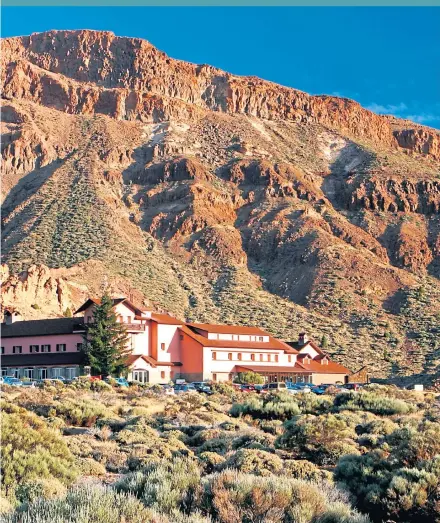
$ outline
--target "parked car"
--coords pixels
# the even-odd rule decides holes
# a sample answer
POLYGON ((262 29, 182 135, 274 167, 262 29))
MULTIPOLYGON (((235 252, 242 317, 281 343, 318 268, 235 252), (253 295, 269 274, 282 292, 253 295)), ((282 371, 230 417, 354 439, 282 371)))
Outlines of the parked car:
POLYGON ((208 393, 212 393, 212 392, 211 388, 207 382, 194 382, 190 384, 199 392, 208 393))
POLYGON ((277 382, 273 383, 270 383, 263 385, 260 391, 261 394, 280 391, 281 390, 288 390, 286 384, 283 382, 277 382))
POLYGON ((124 387, 128 387, 129 385, 128 381, 125 378, 121 377, 114 378, 110 377, 108 377, 103 380, 107 383, 108 383, 112 384, 114 381, 115 386, 124 387))
POLYGON ((193 393, 197 392, 197 390, 194 386, 193 384, 179 384, 174 386, 174 391, 176 394, 193 393))
POLYGON ((255 390, 256 390, 254 385, 247 384, 243 384, 242 386, 241 384, 241 391, 244 392, 255 392, 255 390))
POLYGON ((28 381, 24 381, 22 382, 22 386, 25 387, 35 388, 37 386, 37 382, 34 380, 30 380, 28 381))
POLYGON ((321 395, 326 394, 327 391, 330 386, 331 388, 331 385, 319 385, 311 388, 312 392, 318 395, 321 395))
POLYGON ((174 395, 176 394, 174 388, 171 386, 167 384, 163 385, 161 385, 163 389, 164 394, 167 395, 174 395))
POLYGON ((17 378, 13 377, 4 377, 4 384, 11 386, 19 386, 19 387, 23 386, 23 382, 17 378))
POLYGON ((311 392, 311 388, 310 384, 306 383, 286 383, 286 385, 289 391, 294 391, 303 393, 307 393, 311 392))
POLYGON ((352 391, 356 391, 360 390, 363 386, 363 384, 357 383, 349 383, 342 386, 346 389, 352 391))

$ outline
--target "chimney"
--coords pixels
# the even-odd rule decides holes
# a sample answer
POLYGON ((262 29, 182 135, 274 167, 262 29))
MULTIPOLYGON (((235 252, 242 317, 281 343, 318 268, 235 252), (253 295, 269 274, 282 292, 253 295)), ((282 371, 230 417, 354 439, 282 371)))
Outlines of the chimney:
POLYGON ((300 345, 305 345, 309 340, 309 339, 306 333, 301 333, 299 334, 298 343, 300 345))
POLYGON ((10 325, 16 321, 20 321, 21 317, 20 313, 16 311, 8 310, 6 310, 4 314, 5 322, 8 325, 10 325))

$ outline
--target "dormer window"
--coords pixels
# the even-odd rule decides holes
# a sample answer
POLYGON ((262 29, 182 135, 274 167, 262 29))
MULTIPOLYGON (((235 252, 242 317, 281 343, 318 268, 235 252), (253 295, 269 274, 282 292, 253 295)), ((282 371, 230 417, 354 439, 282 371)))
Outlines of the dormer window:
POLYGON ((264 339, 261 335, 258 340, 259 342, 263 342, 264 340, 264 339))
POLYGON ((255 361, 255 354, 251 354, 251 361, 255 361))
POLYGON ((242 359, 242 354, 240 353, 238 353, 237 357, 240 362, 242 359))

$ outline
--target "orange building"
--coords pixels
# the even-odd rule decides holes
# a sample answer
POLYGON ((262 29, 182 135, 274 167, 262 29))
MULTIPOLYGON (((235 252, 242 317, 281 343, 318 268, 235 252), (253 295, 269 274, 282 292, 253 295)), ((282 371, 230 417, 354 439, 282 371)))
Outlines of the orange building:
MULTIPOLYGON (((186 323, 168 314, 160 314, 146 308, 138 307, 125 298, 114 298, 113 304, 118 320, 126 326, 131 354, 127 362, 128 379, 144 383, 166 383, 172 380, 183 379, 189 382, 207 380, 220 381, 231 380, 240 372, 253 371, 263 375, 267 381, 281 381, 304 382, 315 384, 345 382, 351 373, 348 369, 334 362, 312 341, 302 334, 297 342, 284 342, 275 338, 269 333, 257 327, 186 323)), ((95 308, 100 300, 90 298, 74 314, 82 317, 52 319, 32 321, 22 321, 16 313, 5 312, 6 321, 2 326, 2 375, 40 379, 58 377, 72 378, 83 373, 84 357, 82 350, 84 323, 93 322, 95 308)))

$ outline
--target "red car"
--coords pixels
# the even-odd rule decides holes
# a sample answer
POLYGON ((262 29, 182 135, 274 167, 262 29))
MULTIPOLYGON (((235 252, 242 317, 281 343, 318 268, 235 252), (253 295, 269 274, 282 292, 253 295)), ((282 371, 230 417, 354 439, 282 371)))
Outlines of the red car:
POLYGON ((246 385, 241 385, 240 390, 243 392, 255 392, 255 390, 256 390, 254 385, 244 384, 246 385))

